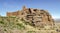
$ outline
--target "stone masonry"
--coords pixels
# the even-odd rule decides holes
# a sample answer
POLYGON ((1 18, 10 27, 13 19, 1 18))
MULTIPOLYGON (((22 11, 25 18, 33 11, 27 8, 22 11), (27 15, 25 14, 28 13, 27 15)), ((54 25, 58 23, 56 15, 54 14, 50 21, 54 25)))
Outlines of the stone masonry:
POLYGON ((20 17, 21 20, 22 18, 26 21, 33 24, 34 26, 47 25, 54 25, 54 21, 52 17, 48 12, 49 11, 45 10, 41 9, 42 10, 38 9, 28 8, 27 9, 24 5, 22 10, 19 10, 15 12, 7 12, 7 16, 13 16, 20 17))

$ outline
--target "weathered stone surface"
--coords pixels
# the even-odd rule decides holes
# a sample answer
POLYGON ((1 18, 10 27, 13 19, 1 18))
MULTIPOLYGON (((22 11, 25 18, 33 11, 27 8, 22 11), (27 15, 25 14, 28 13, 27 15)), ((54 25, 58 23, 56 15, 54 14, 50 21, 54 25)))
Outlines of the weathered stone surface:
POLYGON ((7 12, 7 16, 15 16, 20 17, 21 20, 22 18, 26 21, 30 23, 32 23, 32 25, 37 26, 37 27, 43 25, 49 25, 53 26, 54 25, 54 21, 52 17, 49 13, 48 11, 44 10, 35 9, 31 8, 26 8, 25 5, 21 11, 11 12, 7 12))

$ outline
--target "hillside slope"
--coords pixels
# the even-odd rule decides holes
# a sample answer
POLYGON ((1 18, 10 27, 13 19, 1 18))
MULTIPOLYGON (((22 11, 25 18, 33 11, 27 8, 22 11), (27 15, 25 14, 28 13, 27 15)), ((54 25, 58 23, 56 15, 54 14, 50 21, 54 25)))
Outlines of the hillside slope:
POLYGON ((49 26, 44 27, 46 28, 41 28, 39 29, 30 25, 30 24, 25 23, 25 21, 21 20, 17 17, 0 17, 0 33, 57 33, 59 32, 55 30, 58 28, 53 28, 49 29, 49 26))
POLYGON ((0 32, 3 33, 15 33, 19 32, 17 33, 24 33, 30 31, 34 31, 32 32, 37 31, 39 30, 37 29, 36 29, 33 27, 29 25, 27 25, 23 22, 25 21, 18 20, 20 19, 16 17, 0 17, 0 32), (17 31, 17 32, 16 32, 16 31, 17 31))

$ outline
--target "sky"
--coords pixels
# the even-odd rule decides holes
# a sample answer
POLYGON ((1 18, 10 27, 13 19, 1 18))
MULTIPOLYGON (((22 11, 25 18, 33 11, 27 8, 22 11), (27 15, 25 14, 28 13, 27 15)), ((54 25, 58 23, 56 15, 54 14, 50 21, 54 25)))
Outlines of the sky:
POLYGON ((14 12, 18 10, 21 10, 24 5, 28 8, 36 8, 41 9, 48 10, 48 11, 52 16, 54 18, 60 18, 60 0, 0 0, 0 15, 2 16, 6 16, 6 12, 14 12))

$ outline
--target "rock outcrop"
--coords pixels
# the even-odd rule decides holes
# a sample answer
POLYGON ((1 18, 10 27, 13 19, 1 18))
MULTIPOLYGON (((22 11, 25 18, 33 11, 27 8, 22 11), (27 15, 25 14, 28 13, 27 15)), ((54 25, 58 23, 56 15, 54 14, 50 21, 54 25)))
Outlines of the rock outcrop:
POLYGON ((49 25, 53 26, 54 25, 54 21, 52 17, 47 10, 40 9, 42 10, 39 9, 27 8, 24 6, 22 10, 19 10, 15 12, 7 12, 7 16, 13 16, 20 17, 20 19, 24 19, 27 23, 31 23, 32 25, 37 27, 45 25, 49 25))

